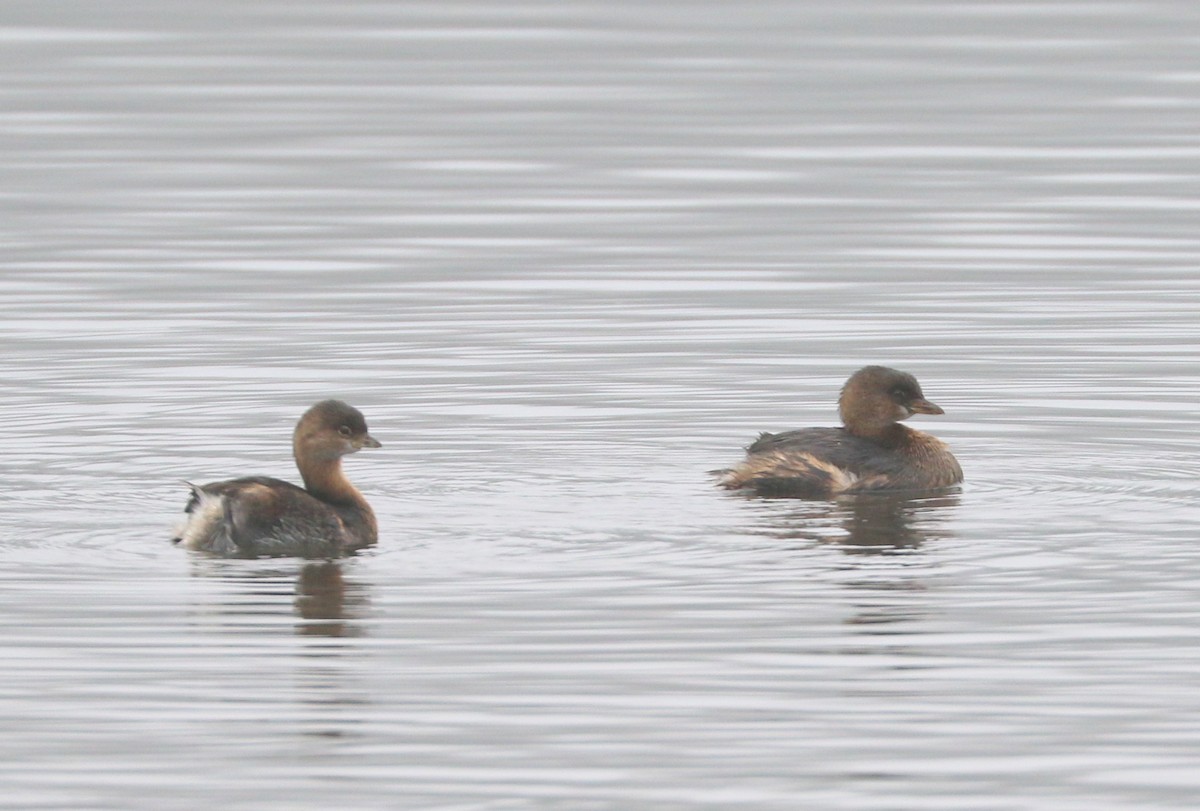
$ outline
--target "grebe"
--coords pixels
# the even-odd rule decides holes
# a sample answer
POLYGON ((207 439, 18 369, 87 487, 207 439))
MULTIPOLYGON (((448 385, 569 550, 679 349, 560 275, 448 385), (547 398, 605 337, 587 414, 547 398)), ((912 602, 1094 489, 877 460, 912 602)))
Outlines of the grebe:
POLYGON ((912 375, 883 366, 866 366, 853 374, 842 389, 838 405, 844 428, 805 428, 777 434, 763 433, 748 447, 746 459, 730 470, 721 471, 720 485, 728 489, 750 489, 763 496, 821 498, 844 493, 887 490, 944 488, 962 482, 962 469, 945 443, 930 435, 898 424, 914 414, 943 415, 943 409, 925 398, 918 382, 912 375))
POLYGON ((248 477, 200 485, 189 484, 192 495, 186 506, 186 523, 173 541, 187 548, 229 556, 253 557, 262 556, 330 557, 375 543, 378 528, 372 509, 342 471, 341 458, 364 448, 378 448, 382 445, 370 435, 362 413, 339 400, 326 400, 311 406, 300 419, 293 434, 293 454, 304 484, 303 488, 272 477, 248 477))

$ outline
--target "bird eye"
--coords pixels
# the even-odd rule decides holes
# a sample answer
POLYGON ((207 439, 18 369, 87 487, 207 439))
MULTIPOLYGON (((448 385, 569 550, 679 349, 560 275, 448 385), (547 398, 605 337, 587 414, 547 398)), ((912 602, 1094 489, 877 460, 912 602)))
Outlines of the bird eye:
POLYGON ((897 401, 904 401, 908 399, 908 394, 903 388, 894 388, 890 393, 893 399, 897 401))
POLYGON ((352 434, 350 427, 345 425, 339 426, 338 433, 343 437, 350 437, 352 434))

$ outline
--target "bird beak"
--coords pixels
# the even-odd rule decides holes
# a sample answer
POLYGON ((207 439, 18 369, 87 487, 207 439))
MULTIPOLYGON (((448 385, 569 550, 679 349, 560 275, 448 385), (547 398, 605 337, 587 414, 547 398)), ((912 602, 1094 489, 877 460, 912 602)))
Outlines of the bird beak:
POLYGON ((911 401, 908 405, 909 410, 914 413, 936 415, 940 415, 944 414, 944 410, 934 403, 923 398, 918 398, 911 401))
POLYGON ((367 435, 362 439, 361 447, 372 448, 378 448, 382 447, 380 442, 369 435, 367 435))

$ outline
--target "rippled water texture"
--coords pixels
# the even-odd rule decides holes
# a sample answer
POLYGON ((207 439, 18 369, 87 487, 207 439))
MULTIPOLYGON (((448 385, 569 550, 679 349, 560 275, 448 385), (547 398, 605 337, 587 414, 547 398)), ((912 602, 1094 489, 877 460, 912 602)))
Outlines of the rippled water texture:
POLYGON ((10 4, 0 21, 0 410, 5 438, 0 501, 0 805, 23 809, 880 809, 1194 809, 1200 784, 1200 535, 1197 348, 1200 337, 1200 13, 1194 3, 996 2, 370 4, 315 2, 10 4), (292 478, 290 427, 308 404, 334 395, 361 407, 382 447, 346 463, 381 519, 379 547, 341 562, 209 560, 166 543, 187 495, 183 483, 254 473, 292 478), (865 362, 910 370, 947 415, 913 420, 952 444, 968 475, 961 493, 821 502, 755 500, 714 490, 708 471, 733 463, 756 432, 831 423, 841 381, 865 362))

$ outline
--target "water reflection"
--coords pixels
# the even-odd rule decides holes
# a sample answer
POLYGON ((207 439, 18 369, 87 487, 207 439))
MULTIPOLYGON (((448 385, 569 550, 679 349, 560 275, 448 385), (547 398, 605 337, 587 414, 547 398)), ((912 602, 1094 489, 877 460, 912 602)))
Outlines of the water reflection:
POLYGON ((355 634, 361 626, 347 622, 347 590, 341 564, 335 561, 307 562, 302 568, 296 581, 295 596, 293 603, 296 615, 305 621, 297 623, 297 633, 308 635, 338 637, 355 634))
POLYGON ((881 494, 861 495, 850 498, 844 512, 843 525, 847 535, 838 542, 848 554, 875 554, 888 551, 914 550, 931 540, 949 537, 950 531, 944 524, 947 511, 959 505, 959 494, 955 492, 915 498, 896 494, 881 494))
POLYGON ((217 586, 192 610, 197 629, 215 635, 211 649, 217 658, 239 664, 246 684, 258 685, 265 677, 271 684, 275 715, 290 719, 296 734, 304 738, 341 739, 362 728, 365 708, 370 702, 364 687, 354 675, 361 667, 361 648, 353 639, 365 635, 362 620, 370 603, 365 585, 346 577, 343 561, 254 561, 210 558, 197 554, 192 558, 192 574, 217 586), (257 640, 252 655, 241 648, 247 635, 257 640))
POLYGON ((362 624, 355 621, 364 616, 369 599, 364 585, 346 579, 341 561, 292 561, 289 565, 274 561, 264 567, 255 561, 223 560, 196 555, 191 569, 194 576, 218 579, 235 587, 216 612, 221 616, 264 619, 278 615, 288 607, 295 618, 294 632, 299 635, 329 637, 360 636, 363 632, 362 624))
POLYGON ((766 519, 769 525, 759 531, 774 537, 836 544, 847 554, 874 555, 916 550, 931 540, 952 537, 952 530, 947 526, 949 513, 959 505, 960 493, 956 491, 914 497, 911 493, 883 493, 846 496, 831 501, 787 501, 787 509, 767 514, 766 519))

